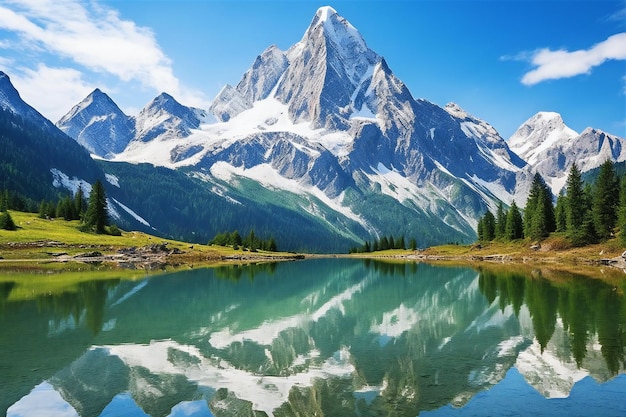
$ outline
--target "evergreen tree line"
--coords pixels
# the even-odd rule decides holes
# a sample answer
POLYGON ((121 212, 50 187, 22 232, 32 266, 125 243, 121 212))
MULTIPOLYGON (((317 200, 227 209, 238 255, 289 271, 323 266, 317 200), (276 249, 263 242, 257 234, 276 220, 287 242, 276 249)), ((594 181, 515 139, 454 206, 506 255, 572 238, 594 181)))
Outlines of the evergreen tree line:
MULTIPOLYGON (((98 234, 102 234, 107 233, 113 235, 121 235, 121 232, 116 225, 109 225, 109 219, 107 207, 106 193, 103 185, 101 181, 97 180, 93 186, 88 199, 87 200, 81 187, 77 190, 73 197, 69 195, 60 199, 58 202, 48 201, 41 201, 39 208, 39 217, 49 219, 58 218, 62 218, 68 221, 73 220, 81 220, 80 230, 86 232, 94 232, 98 234)), ((7 210, 9 209, 19 210, 11 205, 11 194, 7 191, 2 191, 0 195, 0 229, 12 230, 16 230, 16 226, 7 210)))
POLYGON ((234 250, 245 249, 255 253, 258 249, 266 251, 277 252, 278 250, 277 244, 274 238, 264 239, 260 238, 255 234, 254 230, 251 230, 245 238, 242 238, 238 231, 218 233, 208 244, 210 245, 227 246, 232 246, 234 250))
POLYGON ((553 232, 563 233, 575 247, 605 241, 613 237, 616 229, 623 231, 620 235, 622 245, 626 246, 626 174, 619 179, 612 161, 608 160, 600 166, 597 178, 593 184, 585 183, 582 179, 580 171, 575 163, 571 166, 565 186, 554 203, 551 191, 539 173, 535 173, 523 215, 514 200, 507 211, 500 202, 495 216, 489 210, 479 220, 477 228, 478 240, 484 242, 495 240, 506 241, 525 238, 540 240, 547 237, 553 232))
POLYGON ((81 186, 79 187, 74 196, 68 195, 60 199, 56 202, 42 200, 40 204, 38 213, 40 218, 46 218, 50 219, 55 218, 62 218, 68 221, 75 220, 80 220, 83 218, 87 208, 87 201, 81 186))
MULTIPOLYGON (((385 236, 372 242, 366 241, 361 247, 354 247, 350 249, 349 253, 367 253, 391 249, 398 249, 407 250, 407 246, 404 235, 395 239, 391 234, 389 237, 385 236)), ((416 239, 412 238, 409 241, 408 248, 415 251, 417 247, 416 239)))

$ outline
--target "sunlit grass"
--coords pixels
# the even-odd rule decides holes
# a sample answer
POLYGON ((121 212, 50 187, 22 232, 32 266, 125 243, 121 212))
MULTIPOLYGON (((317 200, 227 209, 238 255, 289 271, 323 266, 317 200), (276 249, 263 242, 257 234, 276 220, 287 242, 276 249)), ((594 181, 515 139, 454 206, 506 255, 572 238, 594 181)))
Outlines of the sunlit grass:
POLYGON ((121 236, 102 235, 80 232, 80 221, 66 221, 62 219, 49 220, 39 218, 37 214, 10 211, 11 216, 19 228, 15 231, 0 230, 0 255, 4 260, 31 259, 53 259, 61 253, 74 255, 95 250, 102 251, 115 252, 121 248, 136 247, 141 247, 168 242, 168 249, 177 249, 183 252, 192 252, 202 258, 227 256, 238 253, 231 248, 194 244, 165 239, 134 231, 128 232, 122 232, 121 236))

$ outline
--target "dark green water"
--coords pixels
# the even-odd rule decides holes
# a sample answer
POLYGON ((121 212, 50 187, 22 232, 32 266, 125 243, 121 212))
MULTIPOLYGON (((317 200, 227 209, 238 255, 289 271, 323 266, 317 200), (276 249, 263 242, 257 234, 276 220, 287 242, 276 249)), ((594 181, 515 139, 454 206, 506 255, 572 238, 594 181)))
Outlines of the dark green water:
POLYGON ((503 274, 480 272, 467 268, 448 268, 417 264, 390 264, 352 260, 325 259, 269 265, 186 271, 136 282, 117 280, 84 282, 77 292, 45 296, 29 301, 11 301, 18 284, 0 284, 0 410, 11 416, 326 416, 497 416, 502 415, 565 416, 626 416, 626 303, 620 289, 584 277, 562 276, 557 285, 539 277, 528 277, 513 271, 503 274))

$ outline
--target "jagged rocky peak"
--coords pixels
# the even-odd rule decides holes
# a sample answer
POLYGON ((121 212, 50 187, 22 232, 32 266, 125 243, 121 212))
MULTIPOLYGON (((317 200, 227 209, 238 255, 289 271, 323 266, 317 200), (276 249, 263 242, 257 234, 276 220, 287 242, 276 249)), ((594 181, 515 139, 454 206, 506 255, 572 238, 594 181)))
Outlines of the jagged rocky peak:
POLYGON ((206 116, 202 110, 184 106, 177 101, 169 94, 163 92, 144 107, 136 118, 135 126, 136 132, 134 141, 148 142, 158 137, 165 139, 187 136, 191 129, 195 129, 199 127, 204 117, 206 116))
POLYGON ((288 105, 290 118, 295 122, 311 122, 312 126, 342 129, 347 127, 346 121, 352 111, 352 95, 380 59, 378 55, 368 48, 359 32, 345 19, 330 7, 322 7, 317 12, 301 41, 293 46, 287 53, 289 65, 277 88, 276 98, 288 105))
POLYGON ((564 122, 560 114, 553 112, 547 112, 543 111, 536 114, 522 124, 514 134, 509 138, 508 143, 509 147, 527 162, 532 165, 538 161, 538 155, 546 149, 561 145, 570 141, 579 134, 567 126, 564 122))
POLYGON ((250 103, 267 98, 270 93, 289 64, 286 54, 274 45, 272 45, 256 58, 251 68, 246 72, 236 88, 239 93, 250 103))
MULTIPOLYGON (((81 121, 83 125, 87 125, 92 117, 97 116, 104 116, 108 114, 114 115, 119 114, 123 114, 119 108, 107 94, 103 93, 100 89, 97 88, 92 92, 88 96, 75 106, 57 122, 57 126, 66 132, 70 137, 76 137, 68 132, 67 126, 73 119, 77 118, 81 121)), ((74 130, 79 126, 72 126, 70 130, 74 130)))
POLYGON ((134 124, 131 118, 123 113, 108 95, 97 88, 57 122, 57 127, 82 145, 91 153, 106 158, 123 151, 134 135, 134 124))

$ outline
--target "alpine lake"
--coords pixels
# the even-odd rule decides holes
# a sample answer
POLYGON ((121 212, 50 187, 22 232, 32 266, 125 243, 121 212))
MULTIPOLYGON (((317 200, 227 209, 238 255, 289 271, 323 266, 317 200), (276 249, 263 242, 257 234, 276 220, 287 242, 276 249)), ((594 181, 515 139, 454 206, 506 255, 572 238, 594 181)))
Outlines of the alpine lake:
POLYGON ((0 411, 9 416, 152 416, 335 416, 626 416, 626 304, 623 285, 566 272, 550 272, 500 265, 497 269, 327 258, 302 261, 194 269, 133 279, 91 278, 86 271, 77 284, 62 290, 36 291, 22 281, 5 276, 0 281, 0 411))

